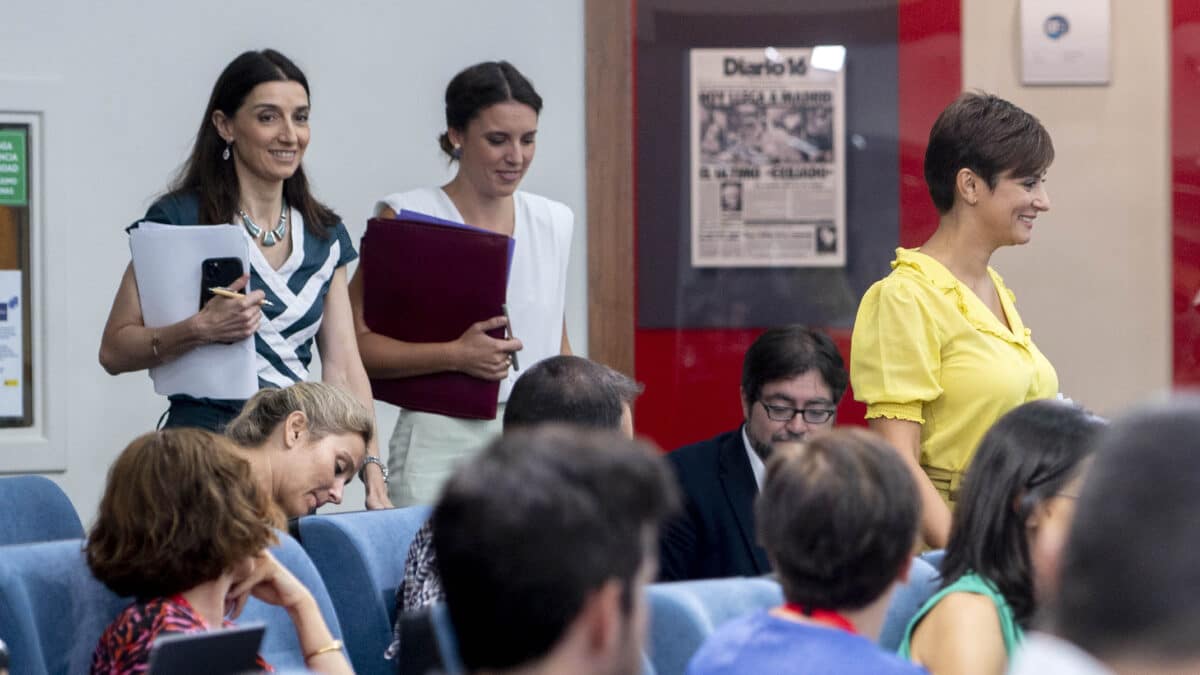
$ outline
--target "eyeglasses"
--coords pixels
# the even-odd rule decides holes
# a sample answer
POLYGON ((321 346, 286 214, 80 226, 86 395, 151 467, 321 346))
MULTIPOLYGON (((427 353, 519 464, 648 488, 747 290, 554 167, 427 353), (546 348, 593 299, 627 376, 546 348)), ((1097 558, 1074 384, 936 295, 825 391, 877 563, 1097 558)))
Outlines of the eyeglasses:
POLYGON ((807 424, 823 424, 832 418, 837 410, 826 408, 795 408, 790 406, 769 404, 759 401, 765 410, 769 419, 778 422, 790 422, 799 414, 807 424))

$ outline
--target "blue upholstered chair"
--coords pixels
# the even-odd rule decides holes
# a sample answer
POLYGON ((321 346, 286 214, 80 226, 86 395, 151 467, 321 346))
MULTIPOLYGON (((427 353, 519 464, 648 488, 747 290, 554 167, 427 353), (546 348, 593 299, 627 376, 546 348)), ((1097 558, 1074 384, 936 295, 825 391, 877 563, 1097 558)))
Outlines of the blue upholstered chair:
POLYGON ((938 549, 922 553, 919 557, 934 568, 940 570, 945 556, 945 549, 938 549))
POLYGON ((426 506, 302 517, 299 523, 301 541, 323 578, 339 617, 352 664, 359 675, 395 673, 395 664, 384 659, 383 655, 391 641, 395 612, 395 591, 402 579, 407 552, 414 536, 430 515, 431 509, 426 506))
POLYGON ((716 628, 727 621, 759 610, 782 604, 783 597, 781 588, 777 582, 766 578, 727 578, 707 580, 659 583, 650 585, 647 589, 650 613, 650 623, 648 643, 650 660, 657 675, 683 675, 689 660, 716 628))
POLYGON ((32 675, 88 672, 92 653, 104 629, 129 602, 112 593, 91 575, 84 558, 81 539, 0 547, 0 637, 7 643, 11 661, 10 672, 32 675))
POLYGON ((0 546, 82 538, 85 534, 81 522, 72 504, 64 492, 53 481, 39 475, 22 475, 0 478, 0 504, 4 504, 4 513, 0 520, 0 546))
MULTIPOLYGON (((259 652, 263 658, 275 668, 305 668, 306 666, 293 623, 284 608, 266 604, 251 597, 237 623, 261 622, 268 626, 259 652)), ((319 572, 298 542, 284 532, 277 532, 281 543, 271 549, 278 561, 309 589, 317 603, 329 629, 336 640, 345 638, 328 591, 319 572)))
MULTIPOLYGON (((7 643, 11 657, 11 672, 32 675, 88 672, 92 653, 103 631, 131 600, 115 595, 92 576, 84 558, 82 539, 0 547, 0 638, 7 643)), ((278 668, 305 668, 293 625, 285 610, 250 599, 239 622, 261 621, 268 625, 262 648, 263 657, 278 668)), ((296 541, 281 533, 281 544, 272 550, 277 558, 311 590, 333 634, 340 638, 340 629, 328 596, 315 569, 296 541)))
MULTIPOLYGON (((685 672, 687 663, 707 638, 722 624, 729 620, 782 604, 783 596, 781 586, 769 577, 754 578, 735 578, 653 584, 648 589, 651 615, 649 640, 651 661, 658 675, 680 675, 685 672)), ((879 645, 890 652, 896 649, 912 616, 936 590, 940 582, 937 570, 920 558, 913 560, 908 582, 897 588, 892 598, 880 635, 879 645)))
POLYGON ((878 641, 881 647, 889 651, 894 651, 898 648, 908 624, 916 613, 937 590, 941 582, 938 570, 920 557, 914 558, 907 583, 897 588, 892 598, 878 641))

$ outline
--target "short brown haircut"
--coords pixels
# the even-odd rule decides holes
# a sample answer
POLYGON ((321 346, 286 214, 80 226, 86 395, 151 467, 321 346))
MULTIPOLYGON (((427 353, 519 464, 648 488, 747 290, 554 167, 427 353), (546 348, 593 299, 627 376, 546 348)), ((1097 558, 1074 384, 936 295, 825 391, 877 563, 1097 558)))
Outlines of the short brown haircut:
POLYGON ((634 401, 641 392, 642 386, 623 374, 601 363, 573 355, 556 355, 538 362, 521 375, 513 386, 503 413, 503 427, 505 431, 542 424, 555 422, 596 429, 620 429, 624 406, 632 408, 634 401))
POLYGON ((447 481, 432 515, 433 542, 449 615, 457 636, 460 657, 468 670, 512 668, 548 655, 580 612, 590 594, 612 578, 621 581, 623 610, 631 612, 637 590, 635 578, 646 556, 652 554, 660 523, 677 509, 679 496, 668 465, 656 448, 613 431, 588 430, 564 425, 547 424, 505 432, 447 481))
POLYGON ((180 428, 148 433, 134 440, 110 467, 104 495, 86 545, 87 562, 96 578, 118 595, 147 599, 173 595, 217 578, 235 564, 277 541, 272 526, 283 522, 266 491, 261 489, 252 474, 250 464, 234 452, 227 439, 200 429, 180 428))
POLYGON ((1053 161, 1055 153, 1050 135, 1037 118, 1008 101, 993 95, 980 92, 964 92, 939 115, 931 130, 924 160, 924 175, 933 201, 940 214, 948 213, 954 204, 958 171, 966 167, 981 177, 991 190, 995 188, 998 177, 1007 172, 1020 177, 1040 175, 1053 161))
POLYGON ((787 600, 811 609, 854 610, 868 606, 888 589, 912 556, 918 528, 920 504, 915 483, 899 454, 880 437, 861 429, 836 429, 811 436, 797 450, 781 448, 772 454, 756 509, 757 535, 778 575, 787 600))

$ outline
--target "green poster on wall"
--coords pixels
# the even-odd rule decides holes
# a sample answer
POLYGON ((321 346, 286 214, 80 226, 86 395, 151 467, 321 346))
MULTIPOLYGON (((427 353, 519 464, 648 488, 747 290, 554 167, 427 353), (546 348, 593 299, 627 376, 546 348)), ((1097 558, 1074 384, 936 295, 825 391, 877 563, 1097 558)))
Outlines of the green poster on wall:
POLYGON ((26 206, 28 201, 27 186, 28 165, 26 151, 26 130, 0 129, 0 206, 26 206))

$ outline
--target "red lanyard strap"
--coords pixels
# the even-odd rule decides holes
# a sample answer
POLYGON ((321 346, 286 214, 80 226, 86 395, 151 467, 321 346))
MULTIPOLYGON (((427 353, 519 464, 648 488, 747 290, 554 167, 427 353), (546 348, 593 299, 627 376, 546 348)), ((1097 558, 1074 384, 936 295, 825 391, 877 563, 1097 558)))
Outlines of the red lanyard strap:
POLYGON ((857 634, 857 630, 851 621, 837 611, 825 609, 808 608, 797 603, 787 602, 782 607, 787 611, 833 627, 841 629, 853 634, 857 634))

